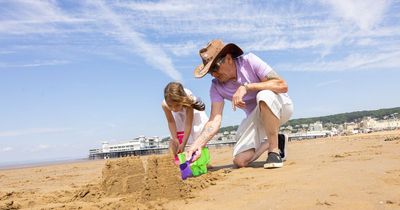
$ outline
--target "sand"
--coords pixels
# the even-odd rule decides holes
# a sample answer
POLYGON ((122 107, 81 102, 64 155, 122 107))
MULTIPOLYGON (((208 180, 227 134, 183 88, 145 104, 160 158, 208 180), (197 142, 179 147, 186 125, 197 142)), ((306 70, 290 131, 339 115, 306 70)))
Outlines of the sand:
POLYGON ((177 167, 173 165, 170 157, 165 155, 132 157, 108 160, 100 160, 17 169, 0 170, 0 210, 7 209, 204 209, 400 209, 400 130, 376 133, 289 142, 287 159, 284 168, 268 170, 262 168, 265 158, 265 154, 249 167, 238 169, 232 167, 231 156, 232 148, 228 147, 210 150, 213 167, 208 174, 182 181, 177 167))

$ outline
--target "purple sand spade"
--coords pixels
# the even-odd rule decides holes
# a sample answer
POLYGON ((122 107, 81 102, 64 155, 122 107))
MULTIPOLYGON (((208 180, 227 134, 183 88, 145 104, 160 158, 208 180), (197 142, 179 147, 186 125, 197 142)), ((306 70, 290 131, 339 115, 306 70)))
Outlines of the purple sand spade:
POLYGON ((192 172, 190 168, 190 164, 189 161, 184 162, 186 163, 180 164, 181 175, 183 180, 184 180, 189 177, 192 177, 192 172))
POLYGON ((193 176, 192 172, 190 168, 190 164, 192 161, 194 157, 195 153, 193 153, 191 158, 185 162, 181 164, 180 164, 179 168, 180 167, 182 179, 185 180, 189 177, 192 177, 193 176))

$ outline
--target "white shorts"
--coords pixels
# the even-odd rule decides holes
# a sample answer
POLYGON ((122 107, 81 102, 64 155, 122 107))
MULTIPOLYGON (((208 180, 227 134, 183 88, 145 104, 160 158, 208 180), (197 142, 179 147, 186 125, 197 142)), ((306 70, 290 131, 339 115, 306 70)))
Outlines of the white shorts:
POLYGON ((262 122, 260 115, 261 115, 259 106, 259 102, 261 101, 265 102, 273 113, 280 121, 281 125, 287 122, 290 118, 293 112, 293 104, 291 100, 287 94, 277 94, 269 90, 262 90, 257 95, 257 105, 255 109, 244 119, 237 130, 236 139, 237 142, 234 147, 233 154, 234 157, 239 154, 250 149, 257 149, 262 143, 266 137, 265 131, 262 122))

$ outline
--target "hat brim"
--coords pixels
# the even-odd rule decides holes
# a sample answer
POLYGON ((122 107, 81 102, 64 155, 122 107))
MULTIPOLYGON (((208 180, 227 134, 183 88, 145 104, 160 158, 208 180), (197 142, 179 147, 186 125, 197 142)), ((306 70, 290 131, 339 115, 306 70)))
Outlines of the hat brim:
POLYGON ((194 72, 194 76, 197 78, 201 78, 205 76, 209 71, 211 66, 214 66, 215 62, 220 58, 224 56, 229 53, 230 54, 231 54, 233 58, 235 58, 243 54, 243 53, 242 49, 237 46, 237 45, 233 43, 229 43, 223 47, 213 59, 213 60, 209 62, 204 66, 204 64, 201 64, 195 68, 194 72))

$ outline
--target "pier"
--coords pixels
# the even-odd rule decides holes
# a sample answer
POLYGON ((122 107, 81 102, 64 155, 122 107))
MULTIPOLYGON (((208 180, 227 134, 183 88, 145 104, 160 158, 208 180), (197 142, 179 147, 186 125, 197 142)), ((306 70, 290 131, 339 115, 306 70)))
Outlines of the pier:
MULTIPOLYGON (((96 159, 106 159, 123 157, 136 156, 150 155, 157 154, 165 154, 169 151, 167 147, 160 147, 141 149, 134 149, 136 148, 129 146, 131 145, 127 145, 123 146, 111 147, 114 148, 110 150, 108 146, 107 149, 93 149, 89 150, 89 159, 93 160, 96 159)), ((223 142, 211 142, 207 144, 208 149, 209 148, 220 148, 228 146, 232 146, 237 142, 235 141, 225 141, 223 142)))
POLYGON ((151 149, 146 149, 132 150, 116 151, 112 151, 106 152, 90 150, 89 159, 93 160, 96 159, 102 159, 117 158, 121 157, 138 156, 146 155, 159 154, 163 154, 168 153, 168 148, 153 148, 151 149))

